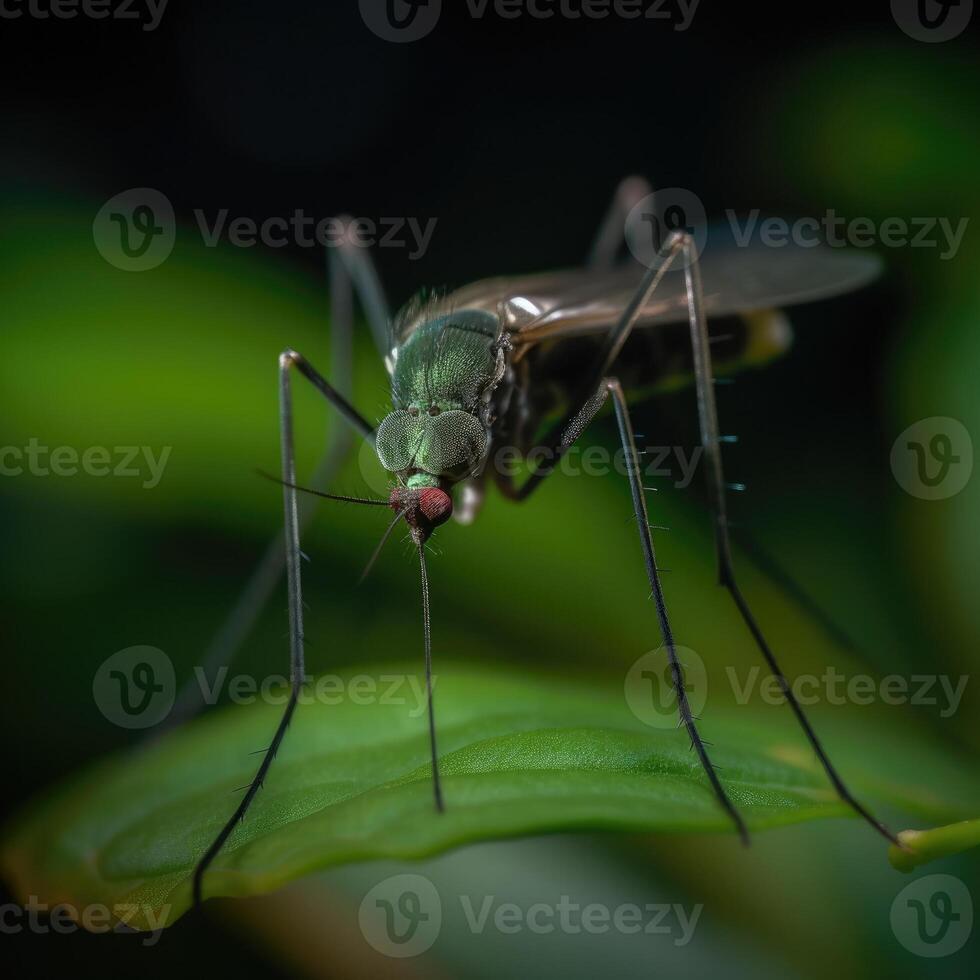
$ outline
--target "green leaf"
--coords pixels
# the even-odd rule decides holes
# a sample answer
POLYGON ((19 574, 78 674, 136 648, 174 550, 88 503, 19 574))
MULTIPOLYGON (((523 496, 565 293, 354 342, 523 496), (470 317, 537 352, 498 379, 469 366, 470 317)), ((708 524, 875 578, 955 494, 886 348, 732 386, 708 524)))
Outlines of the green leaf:
MULTIPOLYGON (((390 667, 340 679, 300 706, 266 785, 205 878, 205 895, 242 896, 270 891, 310 871, 347 862, 383 858, 414 859, 478 840, 562 830, 732 831, 709 791, 685 736, 664 717, 659 728, 645 724, 629 710, 621 688, 611 689, 587 678, 529 677, 512 667, 491 669, 445 664, 437 677, 436 700, 446 812, 437 816, 433 807, 421 678, 390 667), (389 678, 404 678, 397 690, 389 678)), ((240 798, 236 790, 249 782, 282 709, 273 703, 222 709, 150 745, 102 762, 38 802, 15 822, 0 853, 3 869, 19 894, 83 908, 93 904, 139 906, 130 923, 144 929, 171 923, 190 905, 190 871, 240 798)), ((748 713, 712 711, 704 724, 724 781, 753 831, 816 818, 847 815, 796 731, 785 726, 783 722, 762 724, 748 713)), ((819 728, 832 748, 854 744, 844 774, 870 803, 896 805, 929 820, 948 820, 977 810, 977 790, 943 754, 914 735, 878 729, 877 738, 828 714, 819 728)), ((869 830, 869 846, 879 845, 869 830)))

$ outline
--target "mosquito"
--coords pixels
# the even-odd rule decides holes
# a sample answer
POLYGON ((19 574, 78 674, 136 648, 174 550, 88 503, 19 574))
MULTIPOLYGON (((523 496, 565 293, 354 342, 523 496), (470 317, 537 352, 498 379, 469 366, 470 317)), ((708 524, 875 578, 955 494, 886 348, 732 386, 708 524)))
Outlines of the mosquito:
MULTIPOLYGON (((298 492, 393 512, 373 559, 398 525, 407 526, 419 567, 433 797, 436 812, 446 808, 439 770, 432 682, 431 611, 425 545, 436 529, 454 516, 464 524, 474 519, 490 481, 511 501, 527 501, 599 412, 610 401, 624 456, 641 551, 676 697, 678 713, 716 800, 746 844, 748 829, 711 762, 688 701, 655 552, 627 392, 669 381, 694 381, 719 584, 726 589, 839 797, 888 841, 898 845, 897 837, 851 794, 819 741, 736 579, 730 538, 720 434, 714 387, 714 367, 726 373, 779 356, 792 338, 782 308, 850 292, 873 279, 880 265, 874 257, 825 248, 697 247, 691 230, 675 229, 643 262, 618 260, 644 202, 654 200, 649 183, 635 176, 619 184, 584 268, 479 281, 449 294, 414 300, 392 318, 370 255, 349 236, 329 256, 336 385, 331 383, 301 354, 289 348, 279 356, 280 437, 285 549, 278 535, 205 657, 206 668, 227 661, 239 646, 286 566, 291 688, 281 720, 240 803, 197 864, 193 876, 193 901, 201 902, 204 875, 261 789, 295 711, 304 675, 304 637, 300 537, 311 511, 300 508, 298 492), (310 488, 298 485, 294 452, 292 384, 296 372, 313 385, 356 435, 371 444, 393 483, 388 499, 339 495, 322 489, 351 442, 349 435, 329 450, 310 488), (392 409, 375 428, 352 404, 349 387, 353 301, 356 292, 390 379, 392 409), (494 448, 505 445, 534 460, 522 482, 490 461, 494 448), (709 337, 708 316, 737 324, 727 335, 709 337)), ((177 717, 188 712, 187 696, 178 703, 177 717)))

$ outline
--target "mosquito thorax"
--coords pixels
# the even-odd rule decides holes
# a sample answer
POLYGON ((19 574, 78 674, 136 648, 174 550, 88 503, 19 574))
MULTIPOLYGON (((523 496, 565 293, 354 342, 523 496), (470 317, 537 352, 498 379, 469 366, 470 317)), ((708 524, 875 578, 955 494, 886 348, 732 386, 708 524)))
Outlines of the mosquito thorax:
POLYGON ((392 379, 393 410, 381 422, 376 433, 376 448, 381 465, 411 487, 410 478, 420 473, 433 478, 432 483, 460 481, 477 468, 489 445, 489 397, 502 373, 502 361, 499 351, 497 318, 483 311, 464 310, 437 316, 418 325, 394 351, 392 379))
POLYGON ((452 498, 443 488, 435 486, 415 487, 398 486, 391 490, 389 504, 396 512, 403 516, 414 533, 419 533, 423 541, 429 537, 434 529, 444 523, 451 517, 453 510, 452 498))

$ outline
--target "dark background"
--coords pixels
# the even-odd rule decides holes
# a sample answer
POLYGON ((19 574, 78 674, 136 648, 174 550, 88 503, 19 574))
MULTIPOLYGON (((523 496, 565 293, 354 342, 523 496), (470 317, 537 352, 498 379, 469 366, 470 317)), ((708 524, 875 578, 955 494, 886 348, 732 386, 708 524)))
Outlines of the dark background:
MULTIPOLYGON (((192 210, 224 209, 259 220, 301 209, 319 218, 341 213, 439 218, 430 249, 419 262, 382 249, 377 258, 391 300, 398 305, 422 285, 460 284, 486 275, 574 265, 583 258, 618 179, 636 171, 655 183, 694 189, 710 214, 761 207, 765 213, 820 214, 831 207, 850 215, 971 215, 976 198, 977 30, 945 44, 921 45, 900 32, 884 3, 725 4, 702 0, 690 28, 678 33, 666 22, 473 19, 448 2, 428 38, 409 44, 384 43, 366 28, 354 3, 171 2, 156 32, 143 32, 137 22, 0 20, 0 194, 7 216, 30 214, 33 200, 94 211, 122 189, 160 188, 173 203, 181 226, 192 228, 192 210)), ((734 505, 837 618, 845 620, 876 669, 917 662, 949 641, 952 664, 970 664, 972 613, 943 587, 971 583, 953 558, 944 577, 925 572, 938 529, 928 518, 911 546, 903 526, 907 506, 886 465, 889 446, 899 430, 922 414, 962 416, 963 378, 909 368, 925 330, 975 326, 975 246, 941 263, 933 251, 888 254, 886 275, 861 294, 803 310, 793 352, 772 370, 722 395, 723 429, 740 433, 743 442, 728 464, 752 490, 734 505), (878 586, 874 599, 853 590, 872 569, 878 586), (941 394, 960 383, 948 409, 941 394)), ((247 470, 271 453, 261 442, 239 472, 197 475, 213 510, 238 481, 260 502, 250 512, 212 522, 193 502, 166 510, 166 521, 70 489, 0 486, 0 532, 6 542, 0 624, 8 667, 4 812, 127 736, 98 722, 87 692, 89 665, 71 656, 72 637, 107 652, 135 642, 134 633, 192 660, 275 525, 247 470), (99 560, 122 562, 125 571, 79 586, 99 560), (193 607, 173 612, 183 588, 195 592, 193 607)), ((3 936, 3 956, 13 955, 16 976, 170 975, 186 966, 262 976, 288 975, 270 954, 259 959, 241 935, 191 913, 150 955, 133 938, 3 936)), ((661 424, 675 440, 694 442, 693 401, 674 398, 644 412, 645 432, 661 424)), ((72 405, 70 371, 47 376, 41 366, 15 359, 17 375, 37 371, 39 403, 72 405)), ((318 291, 323 266, 318 249, 281 248, 268 260, 298 271, 318 291)), ((951 743, 976 746, 976 733, 961 718, 941 730, 951 743)), ((59 268, 29 284, 40 299, 59 289, 59 268)), ((279 641, 278 607, 264 620, 263 637, 279 641)), ((68 332, 64 358, 93 339, 68 332)), ((234 377, 234 357, 213 372, 234 377)), ((8 406, 10 417, 30 415, 27 405, 8 406)))

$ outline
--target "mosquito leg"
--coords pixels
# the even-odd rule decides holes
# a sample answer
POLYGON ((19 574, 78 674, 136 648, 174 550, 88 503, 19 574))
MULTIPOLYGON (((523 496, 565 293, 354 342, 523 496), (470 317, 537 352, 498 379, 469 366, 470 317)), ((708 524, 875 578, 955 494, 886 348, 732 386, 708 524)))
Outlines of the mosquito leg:
MULTIPOLYGON (((353 357, 353 286, 357 286, 359 298, 369 317, 388 315, 380 287, 373 291, 367 284, 377 280, 368 253, 358 245, 342 246, 327 251, 330 306, 332 375, 337 379, 336 392, 343 399, 349 401, 352 395, 353 357), (357 279, 353 278, 349 268, 360 264, 368 269, 357 279), (355 250, 357 257, 352 258, 346 253, 355 250)), ((280 531, 272 538, 234 605, 212 638, 202 658, 201 667, 205 677, 214 677, 220 668, 231 663, 253 628, 282 575, 286 563, 280 531)), ((310 481, 310 486, 315 489, 327 488, 349 454, 352 444, 352 435, 348 429, 331 426, 327 445, 310 481)), ((173 709, 165 722, 152 731, 150 738, 154 739, 198 714, 204 707, 197 677, 189 679, 178 692, 173 709)), ((300 531, 305 531, 319 507, 317 497, 309 495, 302 498, 299 510, 300 531)))
POLYGON ((560 445, 562 452, 574 442, 612 395, 619 434, 627 463, 634 513, 636 518, 642 551, 664 645, 667 651, 680 717, 720 805, 733 821, 743 843, 748 843, 748 832, 744 821, 727 794, 710 760, 704 743, 697 729, 684 686, 683 670, 678 660, 657 564, 641 477, 640 462, 630 416, 621 386, 617 378, 604 378, 595 392, 570 419, 564 429, 560 445))
MULTIPOLYGON (((856 642, 848 632, 820 602, 804 588, 778 560, 756 540, 743 530, 732 535, 741 552, 749 558, 759 571, 795 602, 808 617, 818 624, 831 641, 854 655, 863 656, 856 642)), ((729 533, 733 533, 730 524, 729 533)))
POLYGON ((371 331, 376 347, 383 358, 387 358, 391 351, 390 322, 390 312, 381 282, 367 247, 357 242, 356 221, 344 215, 345 234, 337 249, 339 260, 357 292, 371 331))
POLYGON ((515 485, 511 476, 493 467, 494 478, 502 493, 512 500, 524 501, 556 467, 562 456, 575 441, 588 422, 584 415, 590 402, 600 397, 601 387, 636 323, 643 308, 676 258, 682 252, 683 242, 676 232, 666 241, 642 279, 633 297, 616 324, 610 329, 596 358, 593 368, 572 404, 586 407, 569 413, 545 434, 539 447, 543 454, 543 460, 519 487, 515 485))
POLYGON ((621 181, 614 194, 612 201, 595 238, 587 260, 587 265, 593 268, 607 268, 613 265, 624 239, 626 220, 633 208, 641 201, 652 193, 652 189, 646 179, 640 176, 630 176, 621 181))
POLYGON ((710 760, 705 746, 697 729, 684 686, 683 670, 678 660, 657 565, 642 482, 639 458, 635 437, 624 393, 618 379, 611 378, 604 381, 604 387, 612 396, 617 425, 628 466, 628 473, 635 516, 648 577, 655 602, 660 631, 666 648, 677 699, 679 715, 719 803, 733 821, 744 845, 749 843, 748 831, 742 818, 727 794, 710 760))
POLYGON ((803 731, 840 798, 891 843, 901 846, 895 835, 854 798, 833 765, 805 714, 736 581, 732 558, 716 404, 712 377, 710 347, 703 309, 700 274, 693 239, 686 233, 676 232, 673 238, 681 243, 685 259, 685 276, 701 439, 703 448, 708 497, 712 515, 717 558, 719 582, 727 589, 771 672, 775 677, 803 731))
MULTIPOLYGON (((653 194, 653 189, 645 178, 636 175, 625 178, 618 185, 590 252, 587 265, 594 268, 607 268, 612 266, 629 230, 626 226, 631 211, 643 200, 653 194)), ((851 651, 856 649, 855 643, 848 633, 766 551, 744 533, 737 535, 738 543, 760 569, 798 602, 808 615, 817 620, 834 642, 851 651)))
POLYGON ((262 785, 286 732, 296 706, 304 675, 304 636, 300 560, 300 531, 293 436, 292 394, 290 371, 295 368, 314 385, 365 438, 373 441, 373 429, 349 402, 338 393, 303 357, 293 350, 287 350, 280 355, 279 366, 281 463, 283 489, 285 554, 288 596, 290 652, 290 692, 283 715, 255 775, 231 818, 224 825, 195 868, 193 875, 193 896, 195 905, 202 900, 203 875, 245 814, 262 785))

